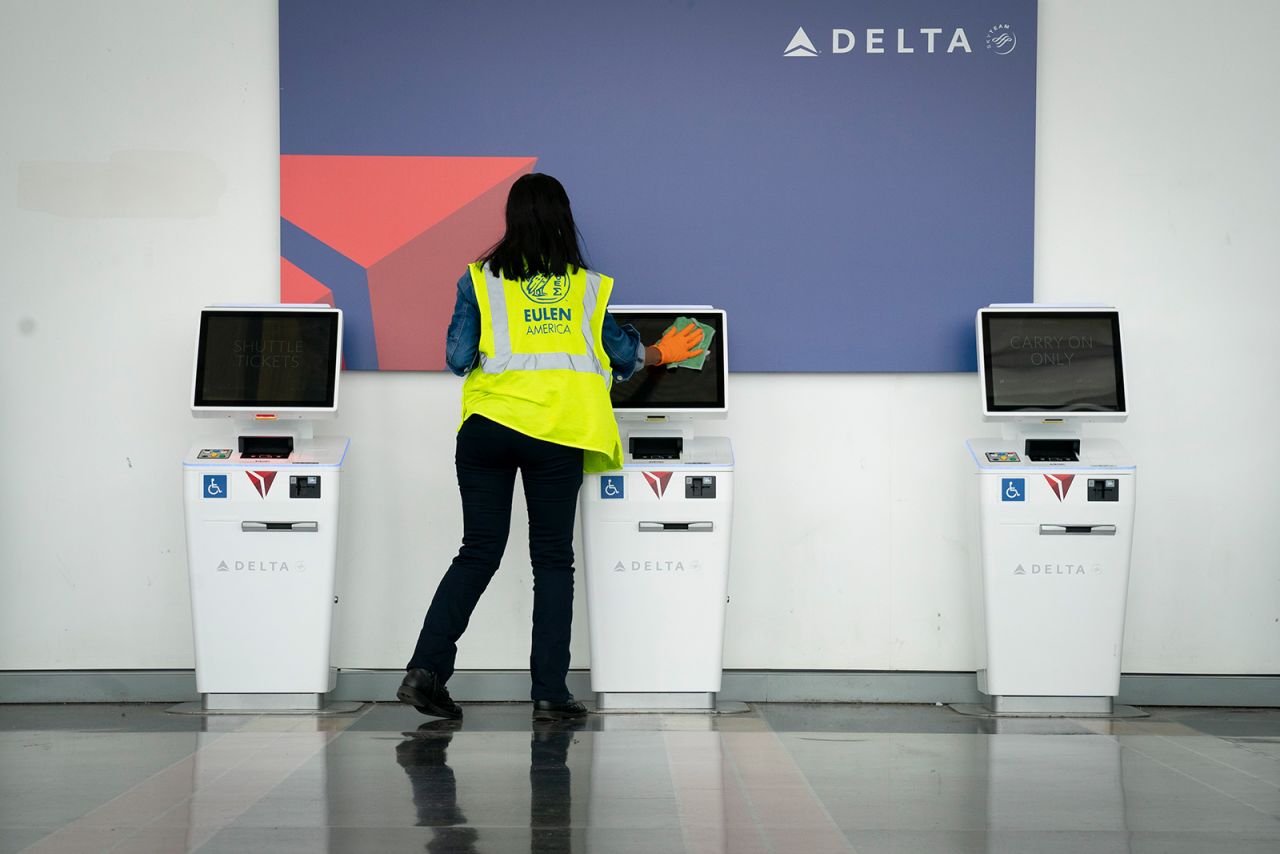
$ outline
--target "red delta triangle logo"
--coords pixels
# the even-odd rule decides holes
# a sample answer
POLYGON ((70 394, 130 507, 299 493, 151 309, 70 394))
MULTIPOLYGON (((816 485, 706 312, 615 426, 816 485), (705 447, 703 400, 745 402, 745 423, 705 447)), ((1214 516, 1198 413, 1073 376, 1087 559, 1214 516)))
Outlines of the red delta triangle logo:
POLYGON ((1074 474, 1044 474, 1044 477, 1060 502, 1064 500, 1074 479, 1074 474))
POLYGON ((262 498, 265 498, 270 489, 276 475, 277 471, 246 471, 246 474, 262 498))
POLYGON ((672 472, 652 472, 646 471, 641 473, 657 497, 661 499, 664 494, 672 475, 672 472))

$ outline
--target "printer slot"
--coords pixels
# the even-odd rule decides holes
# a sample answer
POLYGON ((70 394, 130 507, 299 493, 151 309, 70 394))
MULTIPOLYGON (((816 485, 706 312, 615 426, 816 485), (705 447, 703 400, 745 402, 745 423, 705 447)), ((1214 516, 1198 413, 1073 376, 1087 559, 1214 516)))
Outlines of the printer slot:
POLYGON ((670 437, 638 436, 630 436, 629 441, 629 451, 632 458, 638 460, 679 460, 683 450, 683 437, 678 436, 670 437))
POLYGON ((1080 448, 1080 439, 1026 439, 1024 448, 1026 457, 1033 462, 1077 462, 1080 448))
POLYGON ((287 459, 294 450, 294 440, 292 436, 239 436, 238 441, 238 448, 242 459, 287 459))

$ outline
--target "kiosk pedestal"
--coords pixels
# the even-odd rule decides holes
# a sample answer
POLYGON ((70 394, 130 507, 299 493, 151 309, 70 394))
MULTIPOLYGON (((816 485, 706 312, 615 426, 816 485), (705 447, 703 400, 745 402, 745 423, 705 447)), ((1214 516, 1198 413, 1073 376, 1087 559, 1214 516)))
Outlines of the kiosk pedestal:
POLYGON ((185 512, 197 689, 203 696, 202 711, 337 711, 323 702, 335 684, 336 673, 330 666, 341 474, 349 443, 347 437, 314 437, 313 419, 336 417, 341 363, 342 311, 324 305, 209 306, 201 311, 190 405, 195 418, 229 419, 230 426, 215 439, 193 447, 183 460, 185 512))
POLYGON ((1136 467, 1114 440, 1083 441, 1077 462, 1035 465, 1000 439, 973 439, 967 443, 976 465, 981 518, 984 661, 977 674, 979 691, 990 696, 988 707, 998 713, 1057 714, 1109 714, 1118 689, 1134 515, 1136 467), (1015 456, 1020 462, 1000 462, 1015 456))
POLYGON ((599 710, 714 710, 721 686, 732 516, 734 461, 729 438, 701 434, 709 421, 726 417, 727 329, 725 312, 708 306, 612 307, 617 322, 634 326, 645 342, 659 340, 666 330, 696 322, 704 333, 699 354, 688 364, 649 367, 611 389, 625 452, 623 470, 586 476, 581 499, 591 656, 591 681, 599 710))
POLYGON ((195 649, 197 687, 207 710, 274 709, 318 710, 335 684, 336 671, 330 667, 331 624, 336 598, 334 594, 341 472, 349 441, 345 436, 300 440, 288 459, 247 459, 234 449, 196 446, 184 458, 184 490, 195 649))
POLYGON ((712 709, 721 686, 724 626, 732 513, 733 459, 728 437, 704 437, 690 440, 680 461, 634 460, 629 454, 623 471, 588 476, 582 500, 591 651, 591 680, 599 709, 712 709))
POLYGON ((991 713, 1017 715, 1110 715, 1118 692, 1134 517, 1136 466, 1115 440, 1083 438, 1083 424, 1096 421, 1119 423, 1128 417, 1119 311, 1109 306, 1057 305, 992 305, 977 312, 976 331, 984 420, 1004 422, 1001 439, 970 439, 967 444, 976 468, 981 524, 982 653, 976 680, 991 713))

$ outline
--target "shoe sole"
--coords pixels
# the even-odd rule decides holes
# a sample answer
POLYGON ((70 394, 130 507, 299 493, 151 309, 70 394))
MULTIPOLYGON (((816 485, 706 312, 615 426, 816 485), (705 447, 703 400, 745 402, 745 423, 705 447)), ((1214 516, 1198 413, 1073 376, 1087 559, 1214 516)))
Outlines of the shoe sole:
POLYGON ((587 717, 590 711, 579 712, 565 712, 549 710, 535 710, 533 713, 533 720, 538 721, 556 721, 580 719, 587 717))
POLYGON ((419 692, 409 686, 401 685, 397 691, 398 700, 413 707, 422 714, 437 717, 456 720, 462 718, 461 710, 453 714, 431 703, 423 698, 419 692))

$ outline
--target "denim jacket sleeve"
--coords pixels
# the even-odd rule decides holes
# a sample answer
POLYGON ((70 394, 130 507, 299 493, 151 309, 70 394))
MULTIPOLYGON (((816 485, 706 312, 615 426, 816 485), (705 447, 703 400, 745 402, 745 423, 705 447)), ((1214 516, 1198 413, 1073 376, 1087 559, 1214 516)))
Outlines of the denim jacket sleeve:
POLYGON ((610 313, 606 312, 602 328, 602 344, 609 358, 616 382, 623 382, 627 380, 644 365, 645 349, 638 331, 632 325, 620 326, 610 313))
POLYGON ((478 363, 478 349, 480 334, 480 313, 469 271, 461 277, 457 284, 457 292, 453 314, 448 328, 446 346, 446 362, 450 371, 459 376, 465 377, 478 363))

